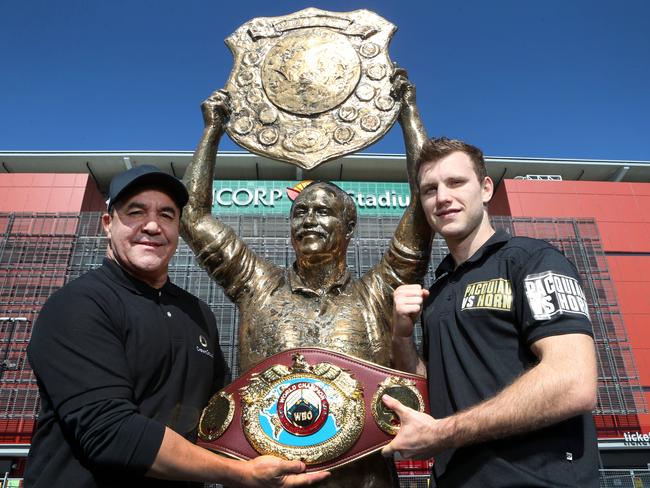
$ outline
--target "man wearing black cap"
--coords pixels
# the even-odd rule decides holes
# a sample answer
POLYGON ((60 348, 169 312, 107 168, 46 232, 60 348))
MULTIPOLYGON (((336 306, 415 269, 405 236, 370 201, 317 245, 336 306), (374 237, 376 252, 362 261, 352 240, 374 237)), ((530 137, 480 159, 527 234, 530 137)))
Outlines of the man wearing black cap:
POLYGON ((193 444, 198 418, 211 393, 221 388, 229 372, 220 349, 215 319, 206 304, 168 281, 168 264, 178 245, 180 214, 189 197, 181 181, 151 166, 140 166, 116 176, 110 184, 108 210, 101 218, 108 240, 107 256, 101 266, 60 289, 45 304, 34 327, 27 354, 38 381, 42 407, 28 460, 24 485, 28 487, 66 487, 189 486, 177 480, 220 482, 233 486, 291 486, 321 480, 328 474, 297 474, 305 469, 304 464, 264 456, 248 462, 226 459, 193 444))

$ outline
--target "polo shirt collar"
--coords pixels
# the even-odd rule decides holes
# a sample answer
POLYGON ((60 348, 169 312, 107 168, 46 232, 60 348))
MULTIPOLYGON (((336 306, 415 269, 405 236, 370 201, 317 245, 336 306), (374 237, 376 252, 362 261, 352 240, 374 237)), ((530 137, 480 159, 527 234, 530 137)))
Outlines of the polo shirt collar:
MULTIPOLYGON (((296 271, 296 263, 294 262, 293 266, 289 268, 288 275, 288 283, 293 294, 297 292, 317 296, 321 295, 319 291, 313 289, 306 285, 300 276, 296 271)), ((338 280, 331 285, 325 292, 329 293, 339 294, 343 288, 351 279, 351 274, 347 268, 344 273, 340 276, 338 280)))
POLYGON ((162 288, 156 289, 136 278, 121 267, 115 260, 105 257, 102 264, 105 271, 119 284, 125 288, 135 293, 142 295, 159 295, 159 291, 168 294, 176 296, 180 294, 178 287, 171 282, 168 277, 162 288))
MULTIPOLYGON (((477 262, 487 253, 496 247, 500 247, 505 243, 510 240, 511 236, 503 230, 499 229, 463 264, 477 262)), ((435 277, 438 278, 447 273, 453 272, 455 268, 455 262, 451 254, 448 254, 443 260, 437 268, 435 272, 435 277)))

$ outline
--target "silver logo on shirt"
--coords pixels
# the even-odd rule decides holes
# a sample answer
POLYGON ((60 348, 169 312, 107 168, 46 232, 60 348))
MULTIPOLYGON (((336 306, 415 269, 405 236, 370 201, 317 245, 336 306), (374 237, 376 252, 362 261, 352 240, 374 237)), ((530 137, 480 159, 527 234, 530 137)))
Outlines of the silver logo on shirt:
POLYGON ((524 280, 526 297, 534 318, 538 320, 547 320, 556 315, 568 313, 583 315, 589 317, 587 302, 584 292, 578 281, 572 277, 558 274, 551 271, 529 275, 524 280))

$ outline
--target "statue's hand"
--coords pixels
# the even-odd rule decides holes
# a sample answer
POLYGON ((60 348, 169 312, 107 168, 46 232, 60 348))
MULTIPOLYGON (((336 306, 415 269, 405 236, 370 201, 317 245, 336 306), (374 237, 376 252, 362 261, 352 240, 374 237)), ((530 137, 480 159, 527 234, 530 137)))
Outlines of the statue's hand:
POLYGON ((404 105, 411 106, 415 106, 416 102, 416 90, 414 85, 410 81, 406 70, 396 65, 395 65, 391 79, 392 85, 391 94, 395 100, 401 102, 404 107, 404 105))
POLYGON ((227 91, 221 89, 214 92, 203 102, 201 106, 205 127, 221 128, 226 123, 230 116, 231 112, 230 101, 230 97, 227 91))

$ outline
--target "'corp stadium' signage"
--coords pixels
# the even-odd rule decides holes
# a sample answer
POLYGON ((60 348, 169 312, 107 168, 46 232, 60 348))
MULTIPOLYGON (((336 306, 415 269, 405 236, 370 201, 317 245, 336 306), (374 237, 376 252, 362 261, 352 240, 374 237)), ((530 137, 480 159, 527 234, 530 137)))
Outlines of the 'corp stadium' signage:
POLYGON ((266 188, 236 188, 226 187, 214 191, 213 200, 218 207, 229 207, 233 206, 240 207, 245 207, 252 206, 257 207, 261 206, 266 207, 274 207, 277 201, 282 198, 282 192, 278 189, 267 190, 266 188))
MULTIPOLYGON (((287 215, 291 207, 292 199, 295 195, 295 187, 300 186, 299 182, 286 180, 276 181, 236 180, 238 181, 213 181, 213 213, 217 214, 236 213, 277 213, 287 215)), ((334 182, 353 197, 360 215, 401 215, 410 202, 410 191, 407 183, 357 182, 334 182)))

